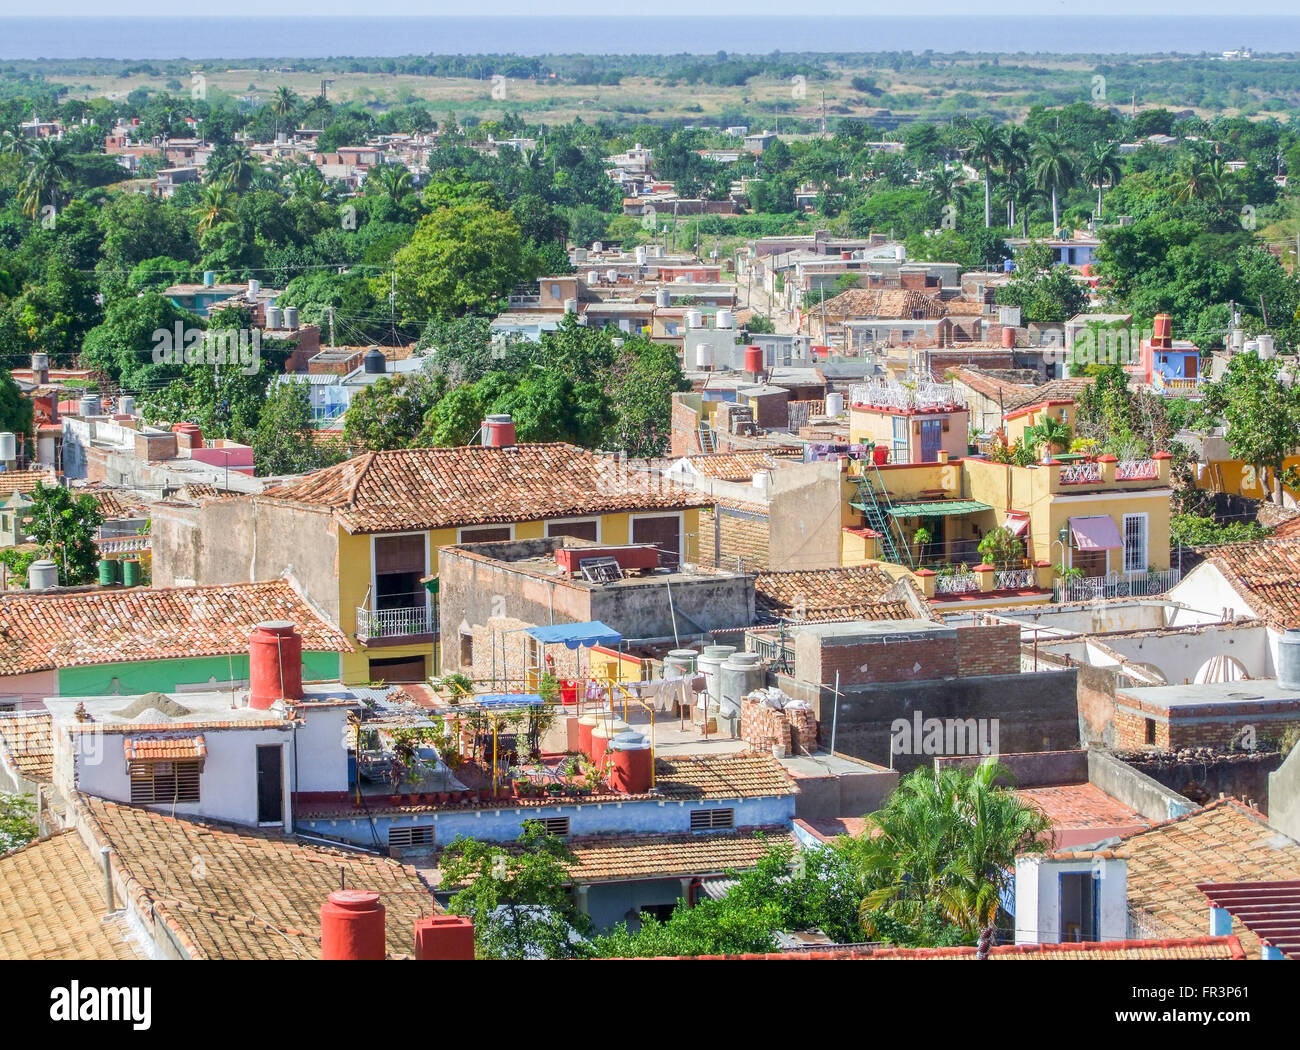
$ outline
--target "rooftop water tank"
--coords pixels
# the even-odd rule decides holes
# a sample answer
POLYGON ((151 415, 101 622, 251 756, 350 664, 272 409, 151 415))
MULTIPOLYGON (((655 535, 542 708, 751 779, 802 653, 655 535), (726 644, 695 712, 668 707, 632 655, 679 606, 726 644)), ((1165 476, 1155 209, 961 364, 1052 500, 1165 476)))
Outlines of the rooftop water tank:
POLYGON ((256 279, 249 279, 248 284, 248 295, 250 299, 254 299, 259 295, 261 287, 260 285, 260 281, 256 279))
POLYGON ((626 722, 617 717, 601 718, 592 729, 591 744, 591 759, 598 769, 602 767, 606 749, 610 740, 622 732, 626 731, 630 728, 626 722))
POLYGON ((581 264, 587 262, 587 249, 583 248, 575 248, 574 253, 574 260, 575 264, 581 264))
POLYGON ((271 330, 278 330, 282 328, 283 324, 283 312, 281 308, 272 306, 268 306, 266 310, 266 319, 265 328, 271 330))
POLYGON ((747 652, 735 652, 722 665, 720 670, 721 686, 721 703, 729 702, 738 709, 743 697, 763 684, 763 672, 760 654, 747 652))
POLYGON ((57 565, 53 561, 46 559, 38 559, 29 566, 28 575, 28 586, 30 590, 37 591, 47 590, 58 585, 57 565))
POLYGON ((99 394, 89 394, 81 397, 79 401, 79 412, 82 417, 98 416, 102 414, 102 403, 99 394))
POLYGON ((1278 685, 1283 688, 1300 690, 1300 630, 1288 629, 1278 639, 1277 677, 1278 685))
POLYGON ((597 254, 601 253, 603 250, 603 243, 600 241, 594 241, 592 247, 592 251, 597 254))
POLYGON ((612 738, 607 745, 613 756, 610 784, 615 790, 633 795, 644 794, 650 790, 653 777, 653 755, 649 739, 634 730, 625 730, 612 738))
POLYGON ((635 258, 638 265, 645 265, 647 258, 647 253, 644 246, 640 246, 635 249, 635 258))
POLYGON ((14 433, 10 432, 0 432, 0 462, 10 463, 16 459, 16 438, 14 433))
POLYGON ((721 698, 722 693, 721 676, 721 668, 726 661, 736 650, 734 646, 724 645, 705 646, 697 661, 697 668, 705 676, 707 693, 712 703, 716 704, 721 698))
POLYGON ((686 324, 688 328, 698 329, 704 327, 703 315, 702 311, 695 309, 691 309, 686 312, 686 324))
POLYGON ((699 343, 695 349, 695 363, 697 368, 712 368, 714 364, 714 348, 712 344, 706 343, 699 343))
POLYGON ((1268 359, 1273 357, 1275 353, 1274 338, 1272 334, 1264 333, 1257 336, 1258 352, 1258 356, 1262 359, 1268 359))
POLYGON ((49 363, 48 354, 43 352, 36 352, 32 354, 32 369, 35 376, 42 381, 48 381, 48 376, 41 377, 41 373, 48 373, 49 363))
POLYGON ((606 276, 609 283, 617 283, 619 275, 618 270, 614 269, 610 269, 606 271, 606 276))
POLYGON ((598 271, 593 270, 588 271, 586 280, 588 285, 595 285, 599 283, 600 279, 600 275, 598 271))
POLYGON ((825 411, 827 416, 833 417, 837 417, 843 414, 845 406, 845 399, 843 393, 837 392, 831 392, 826 395, 825 404, 825 411))
POLYGON ((387 370, 387 360, 382 351, 373 346, 364 353, 363 366, 365 374, 384 374, 387 370))
POLYGON ((125 415, 133 415, 135 409, 134 396, 124 394, 120 396, 118 403, 118 413, 125 415))
POLYGON ((250 680, 249 707, 260 710, 267 710, 278 700, 299 700, 302 696, 302 637, 290 621, 273 620, 261 622, 249 637, 250 655, 250 680))
POLYGON ((505 448, 515 446, 517 442, 515 426, 509 414, 494 414, 486 417, 482 429, 482 442, 484 446, 505 448))
POLYGON ((564 312, 567 314, 577 314, 578 310, 578 300, 575 298, 572 298, 564 300, 564 312))
POLYGON ((674 649, 669 652, 664 660, 664 677, 685 675, 694 671, 699 654, 691 649, 674 649))
POLYGON ((729 310, 718 310, 715 323, 718 329, 731 329, 735 327, 735 316, 733 312, 729 310))
POLYGON ((299 326, 299 312, 297 307, 284 307, 283 315, 284 321, 284 327, 289 330, 297 330, 299 326))
POLYGON ((757 376, 763 372, 763 352, 760 346, 752 345, 745 348, 744 359, 744 372, 757 376))
POLYGON ((658 288, 655 294, 655 303, 657 307, 665 308, 670 306, 671 302, 671 294, 669 289, 665 288, 658 288))
POLYGON ((216 276, 214 271, 208 270, 203 272, 203 285, 206 287, 211 287, 215 285, 216 276))

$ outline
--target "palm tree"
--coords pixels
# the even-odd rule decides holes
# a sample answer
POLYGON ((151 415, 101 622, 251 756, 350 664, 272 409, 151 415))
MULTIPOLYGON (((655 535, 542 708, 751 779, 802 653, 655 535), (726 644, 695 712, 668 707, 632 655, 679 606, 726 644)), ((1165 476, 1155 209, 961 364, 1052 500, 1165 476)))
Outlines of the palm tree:
POLYGON ((869 889, 858 910, 867 937, 879 935, 878 915, 915 930, 935 914, 987 946, 991 944, 1002 893, 1010 888, 1017 855, 1044 851, 1051 845, 1050 821, 1039 808, 1023 801, 1012 791, 997 784, 1010 780, 1007 768, 987 759, 971 773, 950 767, 939 771, 921 768, 904 777, 884 808, 870 816, 862 834, 843 847, 857 864, 869 889))
POLYGON ((57 209, 70 180, 73 169, 71 148, 64 140, 45 138, 36 140, 25 150, 26 172, 19 188, 19 202, 24 213, 31 217, 38 215, 44 203, 57 209))
POLYGON ((311 204, 323 203, 327 189, 325 181, 316 168, 311 165, 299 165, 285 177, 290 189, 290 198, 297 200, 303 200, 311 204))
POLYGON ((299 98, 293 90, 286 85, 279 85, 275 91, 270 106, 272 112, 276 118, 276 136, 278 140, 279 123, 281 119, 292 115, 296 110, 300 102, 299 98))
POLYGON ((394 201, 399 203, 407 198, 413 191, 413 183, 411 172, 404 164, 385 164, 372 169, 367 176, 366 184, 368 189, 373 180, 377 191, 386 195, 394 201))
POLYGON ((218 183, 228 192, 242 193, 247 191, 252 184, 260 165, 247 147, 235 146, 214 154, 208 165, 207 174, 209 183, 218 183))
POLYGON ((969 148, 970 156, 984 172, 985 220, 985 228, 991 225, 991 183, 992 172, 1003 160, 1005 148, 1004 138, 999 128, 989 120, 981 120, 970 123, 971 142, 969 148))
POLYGON ((1068 448, 1072 433, 1071 428, 1060 419, 1052 416, 1044 416, 1037 424, 1026 428, 1025 436, 1041 453, 1045 445, 1048 454, 1059 450, 1063 451, 1068 448))
POLYGON ((1076 180, 1076 163, 1073 153, 1064 140, 1054 133, 1045 133, 1036 142, 1033 151, 1033 174, 1036 185, 1046 192, 1050 192, 1053 222, 1053 232, 1059 228, 1058 196, 1070 188, 1076 180))
POLYGON ((1205 157, 1199 151, 1190 151, 1183 159, 1176 171, 1177 186, 1176 199, 1177 203, 1185 203, 1205 196, 1208 180, 1208 168, 1205 157))
MULTIPOLYGON (((1023 127, 1012 125, 1005 132, 1003 158, 1004 180, 1012 180, 1019 184, 1023 182, 1031 162, 1032 139, 1029 134, 1023 127)), ((1014 228, 1017 199, 1014 192, 1006 195, 1008 204, 1008 229, 1014 228)))
POLYGON ((197 233, 201 236, 223 222, 230 221, 233 216, 232 204, 229 191, 221 183, 210 183, 204 187, 198 204, 195 209, 197 220, 197 233))
POLYGON ((1093 143, 1082 159, 1080 169, 1082 178, 1097 189, 1097 220, 1101 220, 1103 212, 1103 188, 1107 185, 1114 186, 1122 176, 1122 169, 1117 146, 1113 143, 1093 143))
POLYGON ((954 203, 957 198, 962 181, 960 174, 945 167, 941 166, 932 171, 928 178, 930 195, 941 204, 947 204, 954 203))

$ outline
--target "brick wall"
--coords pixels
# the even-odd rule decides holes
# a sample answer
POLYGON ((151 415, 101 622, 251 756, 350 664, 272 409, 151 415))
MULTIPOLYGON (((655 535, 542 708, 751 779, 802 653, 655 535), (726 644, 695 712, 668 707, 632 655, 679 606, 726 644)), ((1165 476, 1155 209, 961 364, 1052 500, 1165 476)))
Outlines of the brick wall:
POLYGON ((698 432, 699 414, 685 404, 678 398, 673 398, 671 413, 671 438, 670 451, 673 456, 683 456, 701 452, 698 432))
POLYGON ((700 515, 699 546, 701 564, 731 569, 735 569, 737 557, 741 559, 745 571, 751 571, 766 568, 769 563, 769 522, 765 520, 758 521, 722 512, 717 530, 719 534, 718 553, 719 560, 715 561, 715 523, 712 511, 702 511, 700 515))
POLYGON ((1018 673, 1021 667, 1020 628, 1017 624, 999 624, 990 626, 974 626, 957 628, 957 673, 961 678, 979 675, 997 675, 1018 673))
POLYGON ((796 753, 802 749, 814 751, 817 741, 818 726, 814 711, 810 708, 783 710, 773 708, 756 699, 743 699, 741 706, 741 720, 740 733, 742 740, 757 750, 769 752, 775 747, 784 753, 796 753))
POLYGON ((1178 708, 1172 711, 1163 707, 1144 703, 1138 698, 1120 693, 1116 701, 1114 719, 1114 747, 1137 750, 1152 746, 1172 751, 1202 747, 1226 749, 1247 739, 1249 734, 1259 743, 1278 739, 1289 731, 1300 730, 1300 702, 1292 700, 1231 705, 1209 704, 1178 708))

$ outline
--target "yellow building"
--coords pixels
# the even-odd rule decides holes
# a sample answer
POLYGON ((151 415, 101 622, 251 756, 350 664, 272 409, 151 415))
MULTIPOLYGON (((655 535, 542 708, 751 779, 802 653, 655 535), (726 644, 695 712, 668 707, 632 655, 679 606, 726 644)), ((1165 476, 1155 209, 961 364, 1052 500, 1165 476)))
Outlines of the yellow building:
POLYGON ((524 539, 569 535, 606 544, 655 543, 664 562, 697 558, 698 508, 710 504, 708 497, 656 475, 627 470, 621 462, 564 443, 399 450, 368 453, 264 493, 258 500, 310 512, 303 520, 329 512, 322 541, 336 543, 336 597, 320 602, 337 608, 338 625, 356 644, 357 652, 343 658, 343 681, 421 681, 436 671, 439 630, 436 593, 439 548, 450 544, 524 539))
POLYGON ((928 595, 992 592, 1049 587, 1059 565, 1088 581, 1106 581, 1092 589, 1101 592, 1123 586, 1157 588, 1169 571, 1170 456, 1163 452, 1146 461, 1122 463, 1109 456, 1067 463, 1053 460, 1023 467, 977 458, 952 460, 943 452, 938 463, 862 466, 844 475, 843 565, 890 562, 917 574, 928 595), (1025 557, 1021 567, 984 567, 977 546, 989 530, 1005 526, 1024 543, 1025 557))

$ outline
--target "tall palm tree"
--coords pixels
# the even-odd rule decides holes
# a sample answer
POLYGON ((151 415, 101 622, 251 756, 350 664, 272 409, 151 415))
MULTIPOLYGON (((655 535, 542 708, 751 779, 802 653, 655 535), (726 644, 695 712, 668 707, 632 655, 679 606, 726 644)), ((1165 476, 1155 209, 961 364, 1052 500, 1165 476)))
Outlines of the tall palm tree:
MULTIPOLYGON (((1032 138, 1023 127, 1012 125, 1005 130, 1003 157, 1004 181, 1011 180, 1022 183, 1031 163, 1032 138)), ((1014 229, 1017 195, 1013 192, 1006 194, 1008 206, 1008 229, 1014 229)))
POLYGON ((209 183, 219 183, 227 192, 240 193, 246 192, 252 184, 260 165, 249 149, 243 146, 234 146, 214 154, 208 165, 207 174, 209 183))
POLYGON ((70 182, 73 169, 71 147, 62 139, 45 138, 36 140, 24 150, 26 169, 18 194, 19 202, 24 213, 32 217, 38 216, 44 203, 57 209, 70 182))
POLYGON ((1175 196, 1178 203, 1184 203, 1205 197, 1209 179, 1209 172, 1206 158, 1198 151, 1192 150, 1179 163, 1175 173, 1177 188, 1175 196))
POLYGON ((991 226, 991 181, 993 169, 1001 164, 1005 150, 1005 143, 1001 130, 989 120, 980 120, 971 123, 969 130, 970 138, 969 151, 971 158, 984 172, 985 228, 991 226))
POLYGON ((1054 231, 1059 228, 1059 195, 1073 186, 1077 177, 1077 167, 1073 152, 1061 137, 1053 133, 1044 133, 1034 145, 1032 169, 1035 183, 1043 190, 1050 193, 1054 231))
POLYGON ((276 88, 269 107, 276 118, 276 136, 278 140, 279 123, 281 119, 291 116, 295 113, 300 102, 299 98, 293 90, 286 85, 281 85, 276 88))
POLYGON ((292 199, 305 201, 311 204, 322 203, 328 190, 324 179, 314 165, 300 165, 290 172, 286 177, 292 199))
POLYGON ((960 173, 950 170, 943 165, 931 171, 928 177, 930 195, 941 204, 947 204, 954 203, 957 198, 961 181, 960 173))
POLYGON ((197 233, 201 236, 221 223, 228 221, 233 217, 231 195, 222 183, 210 183, 203 188, 199 202, 194 209, 197 220, 197 233))
POLYGON ((1097 221, 1101 220, 1103 212, 1103 188, 1108 185, 1113 186, 1122 178, 1122 168, 1116 143, 1093 143, 1081 160, 1080 172, 1084 180, 1097 189, 1097 221))
POLYGON ((366 179, 367 189, 373 181, 378 192, 383 193, 399 204, 413 192, 413 182, 411 172, 404 164, 385 164, 371 169, 366 179))
POLYGON ((1043 812, 998 783, 1010 781, 1006 768, 988 759, 970 773, 950 767, 941 771, 920 768, 904 778, 884 808, 869 817, 864 833, 844 846, 870 888, 860 905, 860 918, 868 937, 877 935, 876 916, 881 913, 906 926, 916 927, 934 913, 959 927, 969 937, 978 937, 986 948, 991 943, 1001 896, 1010 886, 1018 854, 1044 851, 1051 845, 1050 822, 1043 812))

